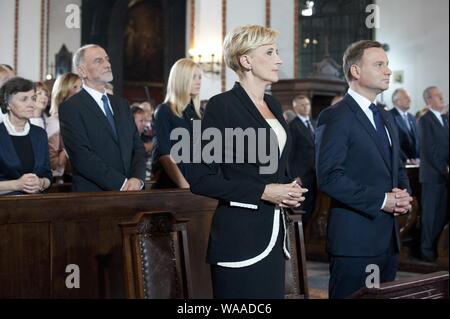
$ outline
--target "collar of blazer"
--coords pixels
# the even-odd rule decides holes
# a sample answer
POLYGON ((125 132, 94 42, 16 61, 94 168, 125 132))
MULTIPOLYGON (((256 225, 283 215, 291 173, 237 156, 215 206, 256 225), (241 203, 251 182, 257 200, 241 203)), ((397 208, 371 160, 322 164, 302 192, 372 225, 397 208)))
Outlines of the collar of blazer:
POLYGON ((392 155, 390 159, 386 158, 383 154, 382 149, 382 145, 380 145, 376 136, 376 130, 370 121, 364 113, 361 108, 353 98, 348 94, 344 98, 344 102, 349 106, 350 110, 354 112, 356 117, 361 125, 362 125, 376 145, 385 163, 389 170, 390 170, 394 167, 398 157, 398 152, 396 140, 397 139, 397 135, 388 116, 386 116, 386 111, 380 110, 381 115, 385 125, 389 133, 391 141, 392 155))
MULTIPOLYGON (((389 112, 391 112, 396 122, 401 129, 406 133, 407 133, 408 137, 410 137, 410 133, 407 127, 406 126, 404 119, 397 109, 395 107, 389 112)), ((411 129, 413 134, 415 135, 416 133, 416 128, 414 124, 415 118, 409 113, 407 113, 408 119, 411 122, 413 122, 413 124, 411 124, 411 129)))
MULTIPOLYGON (((262 126, 268 129, 271 129, 271 127, 266 120, 261 114, 258 110, 256 106, 246 92, 239 82, 235 82, 235 84, 232 90, 241 101, 246 110, 251 114, 253 118, 259 122, 262 126)), ((282 108, 275 104, 277 103, 270 95, 264 94, 264 100, 273 114, 282 126, 286 133, 287 137, 286 144, 281 155, 278 157, 280 158, 286 154, 286 150, 289 142, 290 142, 290 137, 288 133, 289 129, 287 124, 282 114, 281 109, 282 108)))
POLYGON ((441 123, 431 111, 427 111, 422 117, 424 117, 424 119, 429 119, 429 121, 433 122, 433 126, 440 128, 437 130, 445 135, 448 140, 449 136, 448 131, 441 123))
MULTIPOLYGON (((10 175, 11 177, 20 178, 21 176, 22 168, 21 163, 13 144, 11 137, 8 133, 3 123, 0 123, 0 139, 2 147, 3 152, 4 161, 9 164, 10 175)), ((40 143, 37 132, 37 128, 30 124, 30 130, 29 134, 33 150, 34 160, 34 170, 35 172, 41 161, 44 154, 40 152, 41 148, 39 146, 40 143)))
MULTIPOLYGON (((115 143, 119 143, 118 142, 115 137, 112 129, 105 115, 101 110, 97 103, 94 99, 86 90, 83 89, 79 92, 86 103, 85 106, 87 110, 93 113, 99 120, 107 131, 108 131, 111 138, 115 143)), ((120 125, 118 125, 119 121, 118 119, 120 115, 120 111, 111 95, 107 95, 114 113, 114 121, 116 125, 117 134, 119 139, 121 135, 120 132, 120 125)))

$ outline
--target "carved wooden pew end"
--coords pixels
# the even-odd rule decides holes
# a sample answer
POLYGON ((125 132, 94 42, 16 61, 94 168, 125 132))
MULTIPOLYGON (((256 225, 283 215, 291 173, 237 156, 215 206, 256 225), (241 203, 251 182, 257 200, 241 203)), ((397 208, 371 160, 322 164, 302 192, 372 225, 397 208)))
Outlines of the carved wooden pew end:
POLYGON ((187 220, 177 220, 170 212, 143 212, 136 215, 131 222, 120 224, 122 230, 125 286, 127 298, 163 299, 182 298, 189 298, 192 294, 191 275, 187 235, 187 220))

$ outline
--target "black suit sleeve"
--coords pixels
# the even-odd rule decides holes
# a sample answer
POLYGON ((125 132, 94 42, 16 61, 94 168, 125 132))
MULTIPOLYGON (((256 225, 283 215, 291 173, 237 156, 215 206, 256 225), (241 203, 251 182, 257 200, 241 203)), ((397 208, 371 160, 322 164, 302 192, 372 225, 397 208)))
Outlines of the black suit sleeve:
POLYGON ((90 143, 85 129, 83 120, 80 113, 82 110, 80 106, 72 104, 73 99, 65 102, 61 105, 59 110, 60 130, 67 150, 69 154, 71 164, 80 175, 98 185, 104 190, 120 190, 126 178, 123 174, 105 164, 95 153, 90 143))
MULTIPOLYGON (((264 184, 258 183, 251 180, 230 180, 225 178, 220 171, 220 163, 205 163, 202 157, 202 164, 193 164, 188 171, 188 180, 190 184, 191 191, 196 194, 202 195, 226 201, 231 201, 240 202, 248 204, 258 205, 265 188, 264 184)), ((220 130, 222 138, 225 135, 225 127, 234 128, 226 113, 227 105, 221 101, 221 97, 211 98, 208 103, 202 123, 202 134, 209 128, 215 128, 220 130)), ((206 141, 202 143, 202 149, 210 142, 206 141)), ((200 143, 197 137, 195 143, 200 143)))

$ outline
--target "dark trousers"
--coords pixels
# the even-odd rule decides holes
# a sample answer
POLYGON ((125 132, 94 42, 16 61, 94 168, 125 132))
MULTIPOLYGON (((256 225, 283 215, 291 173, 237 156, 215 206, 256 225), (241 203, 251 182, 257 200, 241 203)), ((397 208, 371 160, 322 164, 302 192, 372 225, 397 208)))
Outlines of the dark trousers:
POLYGON ((448 185, 445 183, 438 184, 432 183, 422 183, 422 193, 421 200, 422 204, 421 221, 421 254, 432 259, 436 257, 436 245, 440 234, 446 223, 448 223, 448 185))
POLYGON ((231 268, 211 265, 211 270, 213 289, 213 297, 216 299, 283 299, 285 294, 285 270, 286 260, 283 251, 283 230, 281 227, 276 244, 268 256, 255 264, 246 267, 238 268, 231 268))
MULTIPOLYGON (((330 256, 330 268, 329 299, 343 299, 362 288, 366 287, 366 281, 368 277, 373 275, 373 267, 366 268, 370 265, 377 265, 379 270, 379 277, 380 283, 387 282, 395 280, 397 270, 399 261, 399 251, 393 239, 391 245, 383 255, 371 257, 352 257, 330 256)), ((371 277, 368 283, 372 283, 371 277)))

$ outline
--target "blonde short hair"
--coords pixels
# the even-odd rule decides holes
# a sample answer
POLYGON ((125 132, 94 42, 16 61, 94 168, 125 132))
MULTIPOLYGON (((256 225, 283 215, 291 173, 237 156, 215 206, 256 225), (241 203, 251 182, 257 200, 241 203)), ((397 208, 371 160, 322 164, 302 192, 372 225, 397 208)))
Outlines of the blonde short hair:
POLYGON ((224 59, 227 66, 237 73, 238 77, 241 78, 244 74, 245 69, 240 62, 240 58, 244 55, 262 46, 267 45, 274 44, 278 35, 276 31, 272 29, 258 25, 244 25, 234 29, 225 36, 223 47, 224 59))
POLYGON ((181 117, 184 110, 192 99, 196 112, 200 117, 200 107, 199 96, 191 97, 190 92, 193 78, 195 70, 200 68, 192 59, 184 58, 177 61, 171 68, 168 80, 166 96, 164 102, 169 104, 172 110, 177 116, 181 117))

